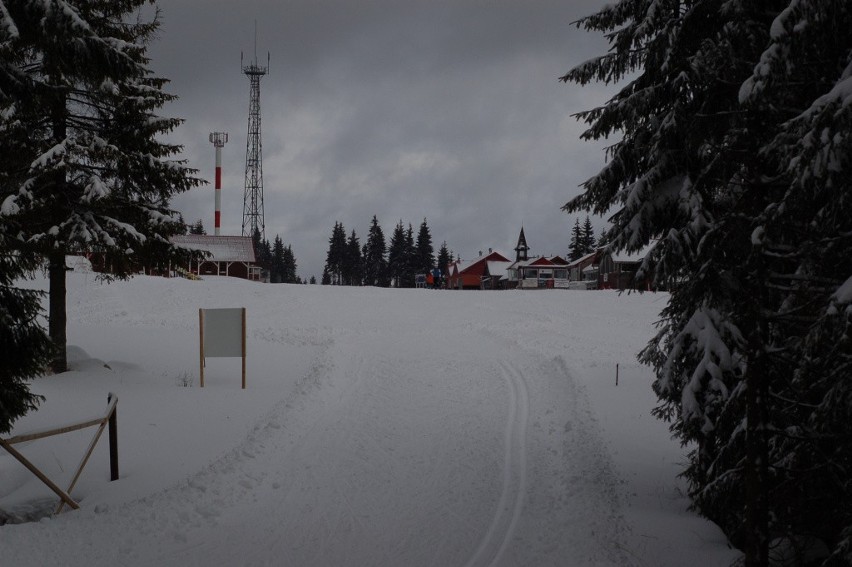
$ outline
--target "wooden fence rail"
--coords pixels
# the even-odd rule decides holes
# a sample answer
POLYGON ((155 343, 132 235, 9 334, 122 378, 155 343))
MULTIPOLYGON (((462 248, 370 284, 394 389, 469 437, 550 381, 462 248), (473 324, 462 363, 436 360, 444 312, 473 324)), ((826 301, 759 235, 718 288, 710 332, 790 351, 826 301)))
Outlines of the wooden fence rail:
POLYGON ((117 397, 112 392, 108 396, 108 407, 104 416, 61 427, 53 428, 15 436, 6 439, 0 438, 0 446, 20 462, 37 477, 60 498, 60 502, 55 513, 58 514, 66 504, 73 509, 78 509, 80 505, 72 499, 70 495, 91 455, 104 429, 109 427, 110 476, 112 481, 117 480, 119 476, 117 442, 117 397), (45 438, 94 426, 99 426, 90 443, 79 465, 67 490, 63 490, 11 445, 45 438))

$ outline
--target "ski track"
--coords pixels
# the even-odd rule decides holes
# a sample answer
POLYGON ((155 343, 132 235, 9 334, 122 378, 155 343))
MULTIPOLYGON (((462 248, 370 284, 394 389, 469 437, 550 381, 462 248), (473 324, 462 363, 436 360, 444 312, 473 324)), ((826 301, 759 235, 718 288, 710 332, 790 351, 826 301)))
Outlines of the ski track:
POLYGON ((511 541, 522 512, 526 489, 527 465, 526 444, 527 426, 529 418, 529 396, 526 381, 522 373, 507 362, 501 362, 501 371, 510 391, 509 408, 505 436, 505 458, 503 470, 503 486, 495 515, 485 536, 471 559, 467 562, 466 567, 490 566, 498 564, 511 541))

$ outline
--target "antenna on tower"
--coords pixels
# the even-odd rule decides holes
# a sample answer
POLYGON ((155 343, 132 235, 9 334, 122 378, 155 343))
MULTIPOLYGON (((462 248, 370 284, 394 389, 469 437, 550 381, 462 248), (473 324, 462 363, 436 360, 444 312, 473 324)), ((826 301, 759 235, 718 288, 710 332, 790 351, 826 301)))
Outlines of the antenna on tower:
POLYGON ((260 241, 265 241, 265 231, 263 193, 262 154, 260 98, 260 80, 268 71, 268 63, 266 67, 258 65, 257 58, 257 34, 255 21, 255 54, 253 62, 247 65, 243 65, 243 55, 241 51, 241 65, 242 71, 250 80, 250 97, 245 174, 244 205, 242 227, 242 236, 253 237, 258 234, 260 241))

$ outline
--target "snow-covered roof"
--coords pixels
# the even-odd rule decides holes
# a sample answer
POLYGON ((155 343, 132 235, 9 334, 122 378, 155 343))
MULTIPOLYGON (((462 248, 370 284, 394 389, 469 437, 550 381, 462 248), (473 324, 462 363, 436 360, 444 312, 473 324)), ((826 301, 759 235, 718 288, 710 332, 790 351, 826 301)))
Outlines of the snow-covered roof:
POLYGON ((196 251, 206 251, 212 255, 205 260, 219 262, 255 262, 255 256, 251 237, 234 236, 190 235, 178 235, 171 238, 172 242, 179 247, 196 251))
POLYGON ((508 269, 512 264, 512 262, 506 261, 488 261, 487 264, 488 272, 492 275, 505 274, 508 269))
POLYGON ((463 272, 467 271, 476 266, 479 272, 479 268, 483 268, 486 263, 497 261, 504 261, 508 263, 511 263, 504 255, 499 252, 491 249, 487 254, 480 256, 473 260, 460 262, 457 263, 459 275, 463 272))
POLYGON ((594 258, 595 255, 598 254, 598 249, 592 252, 581 257, 574 261, 569 263, 569 266, 574 267, 581 265, 586 262, 594 258))
POLYGON ((655 239, 638 251, 629 254, 623 251, 612 255, 612 261, 619 263, 634 263, 641 262, 651 251, 658 242, 655 239))
POLYGON ((561 257, 557 256, 550 257, 538 256, 526 260, 514 262, 511 266, 511 268, 520 269, 528 267, 543 268, 560 268, 568 266, 561 257), (558 261, 554 263, 554 259, 558 261))

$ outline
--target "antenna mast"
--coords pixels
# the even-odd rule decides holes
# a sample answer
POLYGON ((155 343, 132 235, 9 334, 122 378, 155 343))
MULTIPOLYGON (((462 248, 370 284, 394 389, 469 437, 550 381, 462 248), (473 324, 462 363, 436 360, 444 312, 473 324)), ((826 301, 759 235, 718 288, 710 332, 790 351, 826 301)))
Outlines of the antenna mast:
POLYGON ((267 66, 259 66, 257 60, 257 34, 255 21, 255 52, 253 62, 244 66, 241 53, 241 63, 242 71, 250 80, 250 98, 245 173, 244 204, 242 226, 242 236, 254 237, 258 233, 261 242, 265 240, 265 232, 263 190, 260 93, 260 79, 268 73, 269 53, 267 66))

